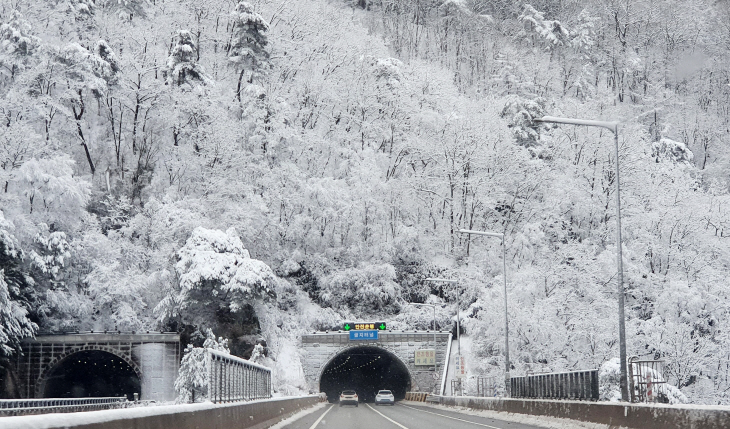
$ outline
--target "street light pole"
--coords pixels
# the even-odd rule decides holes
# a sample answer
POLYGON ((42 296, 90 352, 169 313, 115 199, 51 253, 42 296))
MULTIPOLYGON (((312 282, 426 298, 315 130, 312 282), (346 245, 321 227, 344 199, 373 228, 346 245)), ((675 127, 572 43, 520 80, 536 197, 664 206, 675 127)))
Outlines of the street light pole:
POLYGON ((506 247, 505 238, 503 233, 469 230, 462 229, 457 232, 464 234, 475 235, 500 238, 502 240, 503 258, 504 299, 504 310, 505 332, 505 390, 508 397, 511 396, 510 375, 510 370, 511 366, 509 352, 509 332, 508 315, 507 292, 506 256, 506 247))
POLYGON ((616 207, 617 229, 617 284, 618 296, 620 359, 620 382, 622 401, 629 402, 629 396, 627 374, 627 359, 624 304, 625 302, 625 292, 623 282, 622 245, 620 193, 619 164, 618 122, 613 122, 564 118, 546 116, 533 121, 540 123, 554 123, 598 127, 610 130, 614 135, 616 166, 615 170, 616 182, 616 207))
MULTIPOLYGON (((434 340, 434 353, 436 353, 437 345, 436 322, 436 305, 432 304, 412 303, 408 303, 409 305, 420 306, 425 306, 432 307, 433 311, 433 320, 434 340)), ((437 369, 435 354, 434 356, 434 371, 438 370, 437 369)))
MULTIPOLYGON (((460 301, 460 297, 457 289, 457 291, 457 322, 457 340, 458 354, 460 357, 460 307, 459 309, 460 301)), ((426 281, 446 283, 456 284, 458 281, 453 279, 433 278, 426 278, 426 281)))

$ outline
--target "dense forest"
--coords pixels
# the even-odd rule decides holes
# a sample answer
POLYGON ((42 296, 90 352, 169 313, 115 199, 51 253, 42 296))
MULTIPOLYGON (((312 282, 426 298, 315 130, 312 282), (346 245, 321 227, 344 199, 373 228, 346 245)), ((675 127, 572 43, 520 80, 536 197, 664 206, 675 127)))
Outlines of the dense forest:
MULTIPOLYGON (((730 403, 730 239, 730 12, 728 0, 533 0, 526 2, 483 0, 0 0, 0 343, 4 366, 10 370, 22 338, 45 332, 162 330, 181 332, 186 342, 201 344, 208 329, 230 340, 231 352, 248 357, 255 342, 263 340, 273 365, 296 366, 298 333, 334 327, 342 320, 385 318, 393 328, 428 328, 431 312, 406 303, 437 303, 439 327, 449 330, 457 299, 476 354, 471 374, 502 376, 504 347, 502 282, 507 274, 513 373, 595 368, 618 356, 616 274, 615 164, 619 161, 629 355, 665 360, 665 376, 695 403, 730 403), (603 129, 535 123, 543 115, 619 121, 619 160, 614 156, 613 133, 603 129), (504 233, 507 261, 503 272, 501 240, 460 235, 461 228, 504 233), (423 279, 435 276, 459 279, 457 287, 428 284, 423 279)), ((278 388, 291 392, 302 386, 294 374, 274 371, 278 388)))

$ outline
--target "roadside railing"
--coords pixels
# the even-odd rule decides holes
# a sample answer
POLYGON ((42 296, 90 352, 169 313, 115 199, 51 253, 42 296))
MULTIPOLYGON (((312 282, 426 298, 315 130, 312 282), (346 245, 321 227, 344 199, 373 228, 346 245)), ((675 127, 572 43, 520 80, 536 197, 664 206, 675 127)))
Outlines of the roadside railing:
POLYGON ((497 381, 496 377, 492 376, 484 377, 480 375, 477 379, 477 397, 496 397, 498 390, 497 381))
POLYGON ((630 358, 628 367, 629 373, 631 402, 665 402, 669 400, 666 397, 666 381, 663 376, 664 370, 664 361, 660 360, 640 360, 635 356, 630 358))
POLYGON ((13 416, 34 414, 90 411, 125 407, 132 402, 127 402, 127 396, 121 397, 70 398, 19 399, 4 399, 0 400, 0 416, 13 416))
POLYGON ((206 349, 209 373, 208 380, 208 391, 209 399, 214 403, 241 401, 267 398, 271 398, 271 369, 237 357, 213 350, 206 349))
POLYGON ((405 398, 404 399, 408 401, 426 402, 428 397, 430 396, 430 394, 425 392, 406 392, 405 398))
POLYGON ((516 398, 561 399, 592 400, 597 401, 599 398, 598 375, 598 370, 590 370, 586 371, 576 371, 560 373, 538 374, 521 377, 511 377, 510 381, 511 387, 511 397, 516 398))

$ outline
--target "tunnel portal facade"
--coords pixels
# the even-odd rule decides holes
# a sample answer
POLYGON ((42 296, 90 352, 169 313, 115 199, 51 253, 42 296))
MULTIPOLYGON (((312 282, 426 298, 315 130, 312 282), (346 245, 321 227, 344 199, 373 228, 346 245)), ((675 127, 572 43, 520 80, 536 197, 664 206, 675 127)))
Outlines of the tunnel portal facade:
POLYGON ((434 333, 423 331, 402 332, 392 331, 380 331, 377 340, 351 340, 349 332, 319 332, 302 336, 302 361, 304 374, 310 389, 318 392, 333 389, 332 384, 333 372, 344 380, 340 383, 344 388, 350 376, 361 377, 366 371, 372 370, 372 377, 397 378, 407 377, 400 386, 406 384, 411 391, 434 392, 440 391, 448 356, 447 351, 451 336, 449 332, 436 332, 436 373, 433 366, 416 365, 416 350, 434 349, 434 333), (354 365, 346 363, 348 357, 363 360, 355 366, 359 370, 337 374, 339 368, 346 369, 354 365), (390 366, 377 365, 384 360, 392 362, 390 366), (385 368, 391 368, 387 374, 380 374, 385 368), (365 353, 373 358, 360 358, 365 353), (367 367, 371 361, 373 366, 367 367))
MULTIPOLYGON (((17 361, 19 393, 24 398, 42 398, 51 393, 60 391, 57 384, 67 382, 83 369, 84 361, 88 360, 88 378, 100 380, 107 377, 106 384, 122 384, 125 391, 138 386, 140 399, 161 401, 174 399, 174 381, 177 376, 180 359, 180 338, 178 334, 165 333, 132 334, 101 333, 48 335, 24 340, 22 344, 23 354, 19 356, 17 361), (105 375, 102 369, 93 367, 92 360, 100 367, 106 365, 121 368, 115 373, 105 375)), ((95 390, 78 383, 82 396, 89 396, 95 390)), ((99 390, 115 392, 121 388, 108 386, 99 390)))

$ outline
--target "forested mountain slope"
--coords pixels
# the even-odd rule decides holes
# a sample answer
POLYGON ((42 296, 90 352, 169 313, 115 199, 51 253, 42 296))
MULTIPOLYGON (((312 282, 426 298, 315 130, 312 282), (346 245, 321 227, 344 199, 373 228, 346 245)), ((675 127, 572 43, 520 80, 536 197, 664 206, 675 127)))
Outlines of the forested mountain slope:
MULTIPOLYGON (((264 0, 245 2, 218 0, 0 0, 0 339, 6 359, 18 350, 18 339, 43 330, 176 330, 198 344, 207 328, 231 339, 231 352, 247 355, 257 335, 266 340, 270 359, 295 366, 295 336, 302 331, 336 326, 342 319, 388 318, 394 327, 426 327, 431 316, 406 302, 441 302, 440 326, 449 326, 458 293, 468 333, 477 335, 481 374, 502 374, 502 249, 498 240, 460 236, 461 227, 505 233, 514 373, 592 368, 618 355, 613 134, 594 128, 540 126, 531 119, 545 115, 621 121, 619 133, 629 354, 666 360, 667 377, 695 402, 727 403, 730 383, 728 204, 728 144, 730 140, 730 3, 710 0, 521 2, 474 0, 264 0), (459 290, 425 284, 428 276, 459 278, 459 290)), ((278 380, 283 389, 296 389, 296 378, 278 380)))

